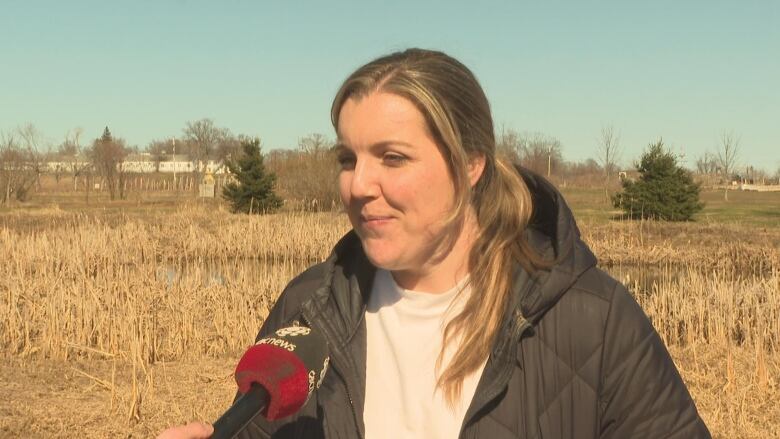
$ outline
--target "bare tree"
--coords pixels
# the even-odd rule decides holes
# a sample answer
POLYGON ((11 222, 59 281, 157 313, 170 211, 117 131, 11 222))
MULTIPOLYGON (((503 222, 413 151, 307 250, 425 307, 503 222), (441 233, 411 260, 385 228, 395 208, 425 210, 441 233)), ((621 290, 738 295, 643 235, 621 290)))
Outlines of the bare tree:
POLYGON ((515 130, 502 128, 496 139, 496 150, 498 154, 540 174, 550 176, 553 170, 560 168, 563 163, 560 141, 555 137, 536 132, 527 132, 519 133, 515 130))
MULTIPOLYGON (((42 158, 42 152, 46 147, 41 133, 32 123, 28 123, 20 127, 17 130, 22 141, 22 145, 24 149, 27 167, 29 168, 29 176, 32 180, 32 184, 37 185, 40 189, 40 177, 43 173, 43 168, 44 164, 42 158)), ((26 199, 27 194, 23 195, 26 199)))
POLYGON ((709 152, 705 152, 696 162, 696 171, 700 174, 705 175, 709 175, 717 173, 719 168, 718 160, 716 156, 709 152))
POLYGON ((0 193, 0 200, 1 204, 5 204, 9 202, 16 185, 17 172, 18 172, 19 145, 14 133, 0 133, 0 185, 2 185, 2 193, 0 193))
POLYGON ((43 137, 40 131, 32 123, 28 123, 16 129, 21 140, 22 146, 26 154, 26 163, 33 179, 33 184, 40 186, 40 177, 44 171, 43 167, 42 152, 45 148, 43 137))
POLYGON ((277 176, 277 186, 281 194, 300 203, 302 208, 308 210, 329 210, 341 204, 337 188, 338 171, 337 160, 333 148, 334 142, 322 134, 314 133, 299 139, 298 149, 293 151, 285 150, 270 151, 267 155, 267 165, 277 176))
POLYGON ((159 172, 161 162, 164 161, 169 154, 173 157, 173 147, 175 140, 166 139, 164 140, 152 140, 146 147, 146 151, 150 154, 155 165, 155 172, 159 172))
POLYGON ((620 154, 620 134, 615 130, 613 125, 602 126, 598 146, 598 159, 604 171, 604 188, 606 201, 610 201, 609 188, 609 182, 610 176, 614 174, 620 154))
POLYGON ((607 178, 614 173, 621 153, 620 146, 620 134, 616 131, 612 125, 607 125, 602 127, 598 146, 598 160, 602 167, 605 175, 607 178))
POLYGON ((317 204, 308 207, 314 210, 329 210, 336 206, 341 205, 337 187, 338 173, 337 159, 333 147, 335 142, 320 133, 314 133, 299 139, 298 147, 300 156, 298 171, 298 177, 301 193, 312 202, 317 204))
POLYGON ((521 158, 524 154, 523 145, 520 138, 520 134, 515 130, 502 127, 501 131, 496 138, 496 148, 497 154, 513 162, 519 163, 521 158))
POLYGON ((242 135, 234 136, 228 132, 226 132, 224 137, 217 143, 216 149, 213 154, 215 159, 224 162, 228 160, 236 158, 242 155, 243 153, 242 143, 247 142, 251 142, 252 138, 242 135))
POLYGON ((31 124, 27 124, 8 134, 0 133, 0 186, 3 190, 0 200, 3 204, 9 202, 12 198, 18 201, 26 201, 29 197, 32 189, 42 172, 41 156, 39 150, 42 146, 42 137, 36 128, 31 124))
POLYGON ((187 122, 185 128, 183 129, 184 139, 190 146, 189 150, 190 158, 196 162, 196 166, 201 161, 213 156, 217 147, 221 141, 230 136, 229 129, 217 127, 212 119, 205 118, 192 122, 187 122))
POLYGON ((771 177, 770 173, 763 168, 757 168, 752 165, 748 165, 750 166, 746 166, 744 178, 747 183, 754 184, 766 184, 767 180, 771 181, 771 177))
POLYGON ((114 138, 107 126, 102 136, 93 142, 91 154, 95 167, 104 179, 109 190, 110 200, 116 199, 117 195, 122 199, 124 195, 123 186, 123 166, 124 159, 127 154, 127 150, 122 139, 114 138))
POLYGON ((733 131, 721 133, 717 150, 717 161, 721 172, 725 179, 725 183, 724 200, 728 201, 728 190, 732 174, 736 168, 739 150, 739 138, 735 135, 733 131))
POLYGON ((57 153, 59 162, 63 163, 64 167, 64 171, 68 172, 72 176, 73 187, 74 191, 77 190, 78 178, 86 173, 92 165, 85 155, 80 144, 80 138, 83 133, 83 129, 78 127, 68 131, 65 135, 63 142, 58 146, 57 153))
POLYGON ((599 186, 603 181, 603 169, 595 159, 588 158, 580 162, 564 161, 561 165, 557 175, 561 178, 561 183, 565 186, 567 182, 577 186, 599 186))
POLYGON ((557 138, 537 132, 532 133, 524 133, 520 136, 519 141, 522 146, 520 153, 520 161, 523 166, 540 174, 546 174, 549 179, 553 171, 558 169, 563 162, 561 143, 557 138))
POLYGON ((299 139, 298 147, 301 152, 317 156, 321 158, 325 153, 326 155, 333 146, 333 142, 320 133, 314 133, 299 139))

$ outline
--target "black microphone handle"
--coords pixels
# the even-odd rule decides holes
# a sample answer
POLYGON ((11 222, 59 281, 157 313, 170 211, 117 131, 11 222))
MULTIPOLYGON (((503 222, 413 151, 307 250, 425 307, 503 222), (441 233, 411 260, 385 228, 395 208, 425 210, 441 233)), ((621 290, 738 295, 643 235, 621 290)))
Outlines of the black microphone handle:
POLYGON ((255 382, 251 387, 249 391, 241 396, 218 420, 213 423, 214 432, 210 439, 231 439, 248 424, 251 419, 267 407, 269 400, 269 395, 266 389, 255 382))

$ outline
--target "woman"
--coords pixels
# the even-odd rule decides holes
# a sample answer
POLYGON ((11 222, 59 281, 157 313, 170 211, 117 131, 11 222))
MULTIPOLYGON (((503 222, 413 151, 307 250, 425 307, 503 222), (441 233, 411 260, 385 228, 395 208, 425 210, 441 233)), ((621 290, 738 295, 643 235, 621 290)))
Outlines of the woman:
POLYGON ((440 52, 412 49, 376 59, 355 71, 340 88, 332 107, 332 120, 338 136, 339 190, 353 228, 336 246, 328 260, 305 271, 288 285, 260 331, 259 338, 295 321, 315 328, 328 340, 332 367, 316 394, 295 417, 270 423, 258 416, 239 437, 246 438, 406 438, 545 438, 710 437, 661 339, 625 288, 596 267, 596 259, 581 239, 571 213, 559 193, 543 179, 496 156, 493 126, 488 102, 474 75, 460 62, 440 52))

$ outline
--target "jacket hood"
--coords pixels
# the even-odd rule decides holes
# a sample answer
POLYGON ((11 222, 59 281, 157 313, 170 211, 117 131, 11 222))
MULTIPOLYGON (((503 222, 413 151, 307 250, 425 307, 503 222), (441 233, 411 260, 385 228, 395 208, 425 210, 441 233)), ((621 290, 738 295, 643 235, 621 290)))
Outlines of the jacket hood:
POLYGON ((597 264, 596 257, 582 240, 572 212, 557 189, 544 178, 528 170, 518 166, 518 171, 523 178, 531 193, 533 201, 533 214, 526 235, 531 246, 546 259, 552 262, 550 267, 538 270, 532 275, 519 267, 516 273, 516 294, 523 317, 534 324, 549 308, 553 306, 584 272, 597 264))

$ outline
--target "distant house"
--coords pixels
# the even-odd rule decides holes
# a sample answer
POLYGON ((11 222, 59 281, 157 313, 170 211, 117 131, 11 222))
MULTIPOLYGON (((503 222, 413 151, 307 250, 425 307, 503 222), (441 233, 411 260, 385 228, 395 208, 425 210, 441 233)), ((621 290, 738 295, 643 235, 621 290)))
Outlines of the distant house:
POLYGON ((124 160, 121 165, 122 171, 136 173, 151 173, 157 171, 157 160, 149 153, 142 153, 138 154, 129 154, 124 160))
MULTIPOLYGON (((209 172, 216 175, 230 173, 222 160, 193 161, 187 154, 165 155, 156 157, 148 152, 129 154, 121 164, 122 171, 130 173, 188 173, 196 171, 201 172, 209 172)), ((77 172, 92 165, 88 157, 81 155, 77 156, 63 156, 51 161, 46 162, 43 167, 45 172, 59 173, 66 172, 77 172)))
POLYGON ((43 169, 44 172, 60 173, 75 173, 85 169, 92 164, 91 160, 85 155, 80 154, 78 155, 63 155, 58 157, 54 160, 48 161, 44 164, 43 169))
POLYGON ((208 160, 205 164, 201 161, 199 167, 201 171, 205 171, 204 170, 216 175, 221 174, 226 174, 230 172, 226 166, 223 161, 208 160))
POLYGON ((184 154, 178 154, 174 156, 166 156, 159 162, 159 172, 164 173, 170 173, 174 172, 181 173, 198 171, 199 172, 209 172, 213 174, 221 174, 228 173, 227 168, 222 160, 195 161, 190 159, 188 155, 184 154))
POLYGON ((159 172, 164 173, 181 173, 192 172, 194 168, 193 164, 188 155, 184 154, 179 154, 175 155, 167 155, 162 157, 159 163, 159 172))

